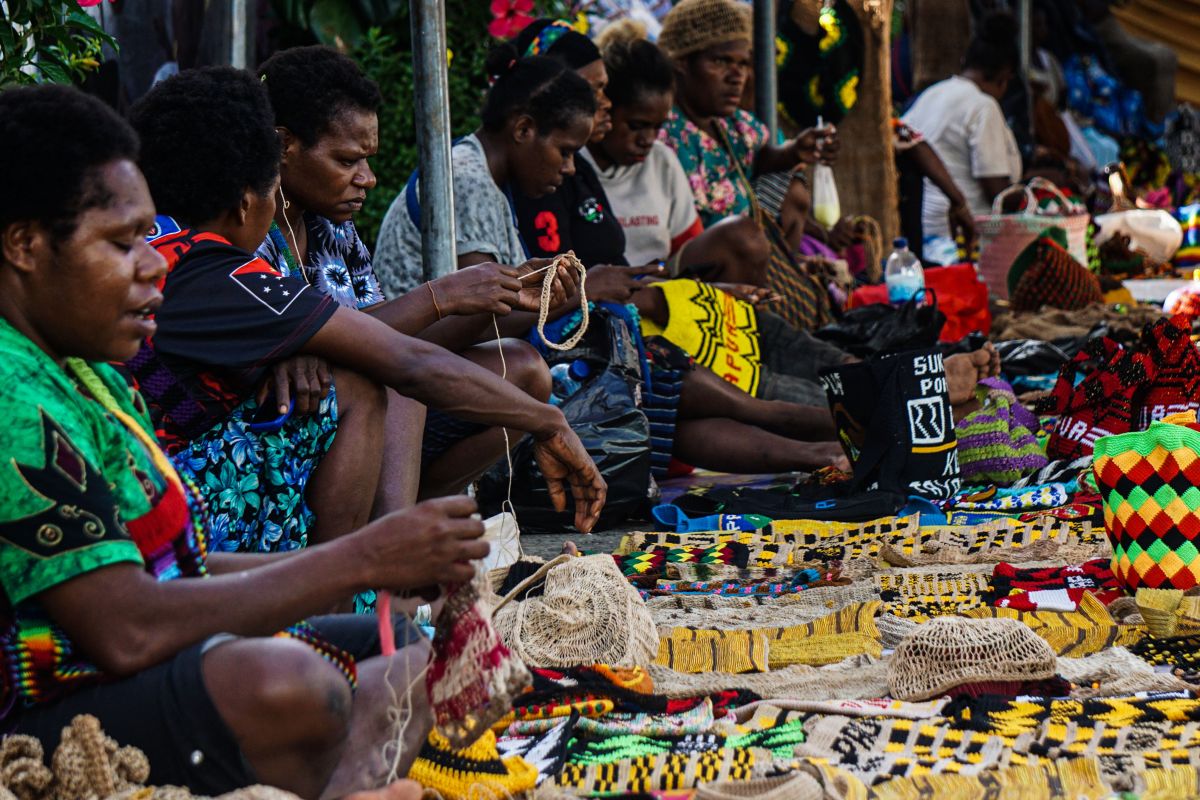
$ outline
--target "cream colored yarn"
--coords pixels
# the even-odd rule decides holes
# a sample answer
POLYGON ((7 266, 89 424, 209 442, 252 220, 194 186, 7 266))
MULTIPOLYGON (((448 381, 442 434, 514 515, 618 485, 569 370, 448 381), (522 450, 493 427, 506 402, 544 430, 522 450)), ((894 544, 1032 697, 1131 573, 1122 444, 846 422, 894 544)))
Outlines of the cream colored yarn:
POLYGON ((1046 679, 1055 676, 1057 665, 1055 654, 1048 644, 1023 623, 1012 619, 970 619, 959 617, 939 617, 922 624, 899 644, 889 662, 888 683, 893 697, 904 700, 925 700, 961 684, 991 681, 1017 681, 1046 679))
MULTIPOLYGON (((133 747, 121 747, 103 732, 97 719, 90 715, 78 715, 65 729, 48 768, 43 764, 44 750, 36 738, 23 735, 7 736, 0 745, 0 800, 186 800, 199 799, 185 788, 173 786, 146 787, 150 766, 143 752, 133 747)), ((252 786, 222 795, 218 800, 299 800, 294 794, 267 786, 252 786)))
POLYGON ((514 655, 531 667, 561 667, 597 663, 628 667, 649 665, 657 657, 659 641, 653 619, 637 591, 622 575, 611 556, 599 555, 569 559, 548 569, 542 596, 501 605, 494 614, 493 625, 514 655))
POLYGON ((657 44, 672 58, 681 58, 713 46, 742 40, 748 44, 752 41, 752 29, 749 15, 745 14, 736 0, 681 0, 664 18, 657 44))

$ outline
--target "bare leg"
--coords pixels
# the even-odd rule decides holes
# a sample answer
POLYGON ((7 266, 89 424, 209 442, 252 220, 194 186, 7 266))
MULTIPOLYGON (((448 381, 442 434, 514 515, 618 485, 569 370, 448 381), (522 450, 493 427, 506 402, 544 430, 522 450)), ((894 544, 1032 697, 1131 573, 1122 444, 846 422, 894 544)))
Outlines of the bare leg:
POLYGON ((220 716, 232 732, 258 780, 306 798, 318 798, 342 756, 350 729, 353 700, 349 685, 338 669, 308 646, 294 640, 271 638, 238 639, 213 647, 203 658, 202 671, 204 684, 220 716))
POLYGON ((383 747, 395 737, 394 723, 388 714, 394 705, 403 705, 412 712, 405 728, 397 774, 403 776, 407 774, 432 726, 433 720, 423 680, 423 671, 429 659, 430 645, 423 641, 404 648, 390 658, 379 657, 360 662, 358 669, 358 686, 354 697, 350 727, 343 754, 322 794, 322 798, 338 798, 353 792, 376 788, 385 785, 392 766, 390 748, 383 747))
POLYGON ((384 424, 381 471, 371 517, 375 518, 391 512, 409 507, 415 504, 420 482, 422 438, 427 409, 421 404, 388 388, 386 420, 384 424))
POLYGON ((673 452, 680 460, 698 467, 734 473, 765 473, 816 469, 832 465, 848 471, 849 463, 840 446, 833 442, 802 442, 732 420, 723 418, 708 418, 678 422, 673 452))
POLYGON ((765 235, 754 220, 743 216, 729 218, 716 223, 688 243, 679 259, 684 273, 692 273, 706 281, 765 286, 767 268, 770 256, 770 245, 765 235))
MULTIPOLYGON (((205 685, 219 714, 232 732, 257 778, 263 783, 290 791, 304 798, 335 798, 384 786, 391 764, 383 761, 383 746, 393 734, 388 717, 393 695, 384 679, 386 675, 398 697, 404 697, 409 683, 419 677, 430 653, 427 641, 405 647, 389 660, 378 656, 358 663, 358 689, 354 694, 338 669, 305 644, 286 639, 255 638, 234 640, 217 646, 205 654, 202 668, 205 685)), ((413 717, 406 729, 399 772, 406 775, 433 723, 422 684, 416 684, 411 692, 413 717)), ((371 796, 398 800, 411 796, 411 784, 392 785, 371 796)))
POLYGON ((729 384, 707 369, 697 368, 685 375, 680 400, 679 419, 727 418, 749 425, 756 426, 786 437, 806 441, 832 441, 837 433, 830 413, 827 407, 801 405, 789 402, 761 400, 745 393, 729 384))
POLYGON ((337 430, 331 447, 314 472, 307 486, 306 496, 316 518, 310 540, 312 544, 330 540, 360 528, 369 521, 380 473, 383 450, 379 433, 385 418, 385 395, 382 387, 357 373, 334 367, 333 378, 337 394, 338 412, 337 430))
MULTIPOLYGON (((493 428, 455 443, 426 467, 421 480, 420 499, 458 493, 504 455, 504 436, 500 428, 493 428)), ((534 348, 524 341, 506 339, 503 343, 504 360, 508 381, 542 403, 548 400, 551 388, 548 366, 534 348)), ((465 358, 498 374, 503 372, 499 346, 494 342, 473 347, 461 354, 465 358)), ((514 448, 523 436, 524 432, 509 430, 509 442, 514 448)))

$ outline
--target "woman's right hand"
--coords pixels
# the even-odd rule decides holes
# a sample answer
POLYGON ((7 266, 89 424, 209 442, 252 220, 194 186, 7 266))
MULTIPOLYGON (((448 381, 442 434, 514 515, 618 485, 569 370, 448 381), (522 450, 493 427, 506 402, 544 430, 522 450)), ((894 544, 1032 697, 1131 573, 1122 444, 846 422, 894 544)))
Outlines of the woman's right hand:
POLYGON ((475 500, 465 496, 450 496, 424 501, 408 509, 391 513, 375 521, 351 536, 359 549, 368 584, 372 587, 399 592, 435 585, 462 583, 472 580, 475 570, 474 562, 487 556, 490 546, 483 538, 484 522, 472 517, 478 510, 475 500))
POLYGON ((430 282, 443 316, 455 315, 466 316, 483 313, 506 315, 519 304, 519 296, 523 287, 518 268, 491 262, 487 262, 463 268, 430 282))

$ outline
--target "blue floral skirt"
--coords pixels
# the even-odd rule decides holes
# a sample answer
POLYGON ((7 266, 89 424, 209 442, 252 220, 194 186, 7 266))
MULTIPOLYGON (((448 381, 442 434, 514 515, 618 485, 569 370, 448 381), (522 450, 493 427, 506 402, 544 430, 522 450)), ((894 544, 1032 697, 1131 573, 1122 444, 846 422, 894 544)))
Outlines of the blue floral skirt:
POLYGON ((253 397, 233 410, 231 416, 171 456, 177 469, 191 477, 209 505, 211 526, 209 547, 212 552, 264 553, 297 550, 306 546, 315 517, 305 500, 305 491, 311 475, 332 445, 337 427, 336 391, 332 388, 315 413, 306 416, 288 418, 278 430, 267 432, 253 431, 248 428, 259 408, 253 397))

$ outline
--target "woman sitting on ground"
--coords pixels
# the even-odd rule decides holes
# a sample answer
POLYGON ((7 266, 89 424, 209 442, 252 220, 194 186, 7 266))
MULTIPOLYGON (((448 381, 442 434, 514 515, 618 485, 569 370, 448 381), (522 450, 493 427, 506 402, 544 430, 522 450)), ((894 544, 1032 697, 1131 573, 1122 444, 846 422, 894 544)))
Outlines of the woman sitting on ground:
POLYGON ((751 181, 763 174, 791 171, 822 158, 827 160, 835 156, 837 144, 833 129, 808 130, 779 146, 770 141, 766 126, 738 106, 751 70, 751 20, 736 0, 681 0, 665 17, 658 43, 675 65, 675 102, 659 137, 675 151, 689 179, 699 217, 706 228, 725 218, 746 213, 757 222, 770 242, 771 252, 767 284, 782 297, 777 310, 791 325, 805 330, 817 328, 831 319, 830 301, 824 283, 795 258, 776 222, 760 210, 751 181))
MULTIPOLYGON (((352 218, 376 184, 368 161, 378 150, 379 89, 350 58, 327 46, 298 47, 276 53, 258 69, 270 98, 282 147, 275 219, 257 254, 285 275, 302 273, 311 284, 348 306, 361 308, 406 334, 436 343, 500 375, 541 402, 549 399, 549 372, 537 352, 523 340, 478 343, 481 333, 492 334, 491 313, 506 315, 514 309, 537 311, 541 282, 519 283, 520 269, 488 263, 439 278, 385 303, 369 252, 359 237, 352 218)), ((502 431, 432 411, 389 390, 383 474, 376 501, 383 508, 405 507, 415 499, 459 492, 504 454, 505 440, 502 431)), ((321 381, 301 380, 310 392, 320 389, 321 381)))
MULTIPOLYGON (((0 348, 7 417, 0 444, 0 583, 5 597, 3 731, 34 736, 50 752, 76 714, 94 714, 110 737, 147 753, 151 783, 186 786, 197 794, 216 795, 261 782, 310 798, 344 797, 383 785, 389 766, 381 756, 390 698, 409 689, 400 677, 420 674, 430 648, 402 617, 396 627, 397 655, 380 657, 377 620, 360 616, 314 617, 349 595, 372 587, 407 592, 428 584, 468 581, 488 548, 470 498, 444 498, 386 516, 326 545, 295 553, 253 557, 210 551, 207 510, 190 481, 177 473, 156 442, 143 401, 107 363, 130 359, 154 329, 167 262, 144 238, 155 222, 155 208, 138 167, 136 134, 104 104, 69 87, 43 86, 0 93, 0 348)), ((411 693, 417 712, 405 738, 403 775, 431 725, 423 689, 411 693)), ((356 797, 416 798, 420 787, 407 782, 356 797)), ((223 133, 200 109, 197 130, 223 133)), ((270 220, 250 201, 249 216, 270 220)), ((258 272, 241 279, 252 287, 258 272)))
MULTIPOLYGON (((587 529, 594 523, 604 496, 604 482, 561 414, 487 371, 437 346, 399 332, 374 316, 343 307, 310 286, 303 276, 285 277, 250 252, 262 242, 274 216, 280 146, 263 83, 247 73, 223 67, 186 72, 159 84, 134 107, 132 119, 142 138, 141 165, 163 218, 152 244, 169 260, 162 308, 157 311, 158 331, 129 366, 148 396, 156 421, 178 451, 177 464, 197 481, 217 511, 252 517, 268 499, 276 503, 278 518, 291 525, 306 494, 317 513, 313 539, 325 541, 357 528, 382 510, 374 506, 385 438, 382 434, 387 398, 380 386, 468 420, 535 434, 540 464, 562 504, 566 480, 575 494, 577 523, 587 529), (277 362, 295 355, 320 357, 334 366, 329 418, 337 433, 330 447, 311 456, 316 468, 309 486, 289 471, 288 450, 308 443, 304 435, 279 449, 280 462, 258 463, 244 433, 279 425, 272 408, 262 421, 252 394, 277 362), (258 474, 279 474, 277 497, 263 497, 258 474), (202 187, 192 178, 197 172, 206 176, 202 187)), ((308 537, 285 529, 245 527, 234 537, 220 530, 216 549, 266 551, 303 547, 308 537)))

